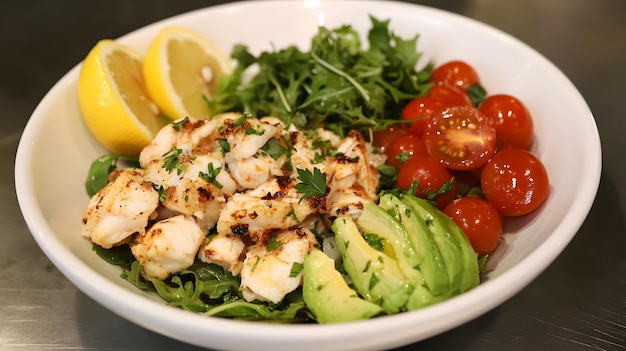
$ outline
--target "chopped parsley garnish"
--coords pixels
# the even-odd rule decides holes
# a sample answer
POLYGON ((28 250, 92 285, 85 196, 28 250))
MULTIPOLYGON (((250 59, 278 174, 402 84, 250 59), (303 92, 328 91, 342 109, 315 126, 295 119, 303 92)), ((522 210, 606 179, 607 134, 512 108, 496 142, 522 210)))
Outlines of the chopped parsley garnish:
POLYGON ((265 132, 265 131, 260 125, 258 129, 253 128, 253 127, 248 125, 245 129, 245 134, 248 135, 258 135, 260 136, 264 134, 265 132))
POLYGON ((328 140, 324 140, 320 138, 315 138, 312 143, 313 148, 318 148, 322 150, 322 151, 326 151, 330 149, 331 145, 330 141, 328 140))
POLYGON ((279 248, 282 244, 279 240, 278 242, 276 235, 272 235, 268 240, 267 245, 267 251, 270 252, 271 252, 279 248))
POLYGON ((156 184, 153 184, 153 188, 158 192, 159 196, 159 201, 162 203, 166 201, 167 199, 168 192, 168 188, 166 188, 161 185, 160 184, 157 188, 156 184))
POLYGON ((290 274, 289 277, 292 278, 298 276, 298 274, 302 271, 303 267, 303 264, 298 262, 294 262, 291 268, 290 274))
POLYGON ((287 146, 282 143, 279 139, 273 138, 268 140, 266 144, 261 149, 266 152, 272 159, 276 160, 283 155, 287 154, 289 150, 287 146))
POLYGON ((188 123, 190 122, 189 117, 182 118, 184 119, 172 123, 174 130, 179 131, 188 123))
POLYGON ((213 163, 209 163, 207 167, 209 173, 199 172, 199 177, 211 184, 212 184, 219 189, 220 189, 224 186, 216 180, 216 178, 219 174, 221 170, 221 167, 214 168, 213 163))
POLYGON ((222 153, 222 157, 226 155, 226 153, 230 152, 231 148, 230 147, 230 143, 225 139, 219 139, 218 142, 219 142, 222 153))
POLYGON ((163 156, 165 157, 164 162, 162 168, 169 172, 175 169, 178 175, 182 174, 183 169, 183 165, 179 157, 182 153, 182 149, 177 148, 174 146, 167 152, 163 156))
POLYGON ((246 118, 251 117, 249 114, 242 114, 233 124, 234 126, 238 126, 237 127, 242 125, 246 118))
POLYGON ((296 223, 300 223, 300 221, 296 214, 294 209, 292 208, 287 214, 287 216, 292 217, 296 223))
POLYGON ((365 240, 369 245, 370 246, 379 251, 383 251, 384 249, 384 242, 382 238, 377 234, 372 233, 368 233, 363 236, 365 240))
POLYGON ((293 149, 290 142, 288 135, 284 135, 282 140, 275 138, 271 138, 261 149, 274 160, 278 160, 281 156, 286 155, 285 166, 287 170, 291 172, 293 168, 291 161, 291 154, 293 149))
POLYGON ((326 160, 326 156, 318 152, 315 152, 313 160, 310 161, 314 164, 318 164, 321 163, 326 160))
POLYGON ((406 163, 410 158, 411 156, 408 152, 404 151, 396 155, 396 159, 402 164, 406 163))

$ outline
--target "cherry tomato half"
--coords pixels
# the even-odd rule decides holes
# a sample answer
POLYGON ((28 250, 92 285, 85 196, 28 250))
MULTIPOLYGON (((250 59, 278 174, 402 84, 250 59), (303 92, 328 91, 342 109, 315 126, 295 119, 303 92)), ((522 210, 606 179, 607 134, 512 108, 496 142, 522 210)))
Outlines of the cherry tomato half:
POLYGON ((399 168, 397 181, 398 187, 407 190, 415 181, 419 185, 416 191, 416 195, 422 198, 435 201, 437 208, 442 209, 456 197, 458 191, 456 181, 449 171, 437 161, 429 157, 413 157, 399 168), (448 189, 445 188, 449 185, 448 189))
POLYGON ((442 85, 446 86, 455 87, 465 92, 468 87, 479 82, 479 78, 477 73, 473 67, 466 62, 457 60, 454 60, 443 64, 432 71, 431 81, 438 85, 442 85))
POLYGON ((426 147, 422 139, 410 134, 408 134, 397 138, 391 142, 385 152, 387 156, 387 164, 394 166, 398 168, 404 163, 414 156, 427 156, 428 154, 426 147))
POLYGON ((383 130, 373 132, 373 139, 372 144, 380 150, 380 152, 384 153, 391 142, 399 137, 408 134, 400 125, 391 125, 383 130))
POLYGON ((464 92, 459 89, 452 87, 440 85, 437 85, 432 87, 429 91, 428 96, 434 99, 438 100, 442 102, 447 106, 462 106, 460 105, 474 106, 472 101, 468 94, 464 92))
POLYGON ((450 169, 459 170, 467 170, 479 167, 487 163, 495 148, 496 132, 491 122, 484 117, 476 108, 469 106, 454 106, 445 109, 440 113, 431 117, 424 134, 424 141, 431 156, 450 169))
POLYGON ((427 124, 428 123, 427 119, 431 116, 445 107, 445 105, 442 101, 429 97, 419 97, 410 101, 404 108, 401 116, 403 120, 409 121, 413 121, 408 128, 409 133, 422 138, 427 124))
POLYGON ((461 228, 467 236, 472 246, 478 255, 483 255, 490 254, 496 250, 499 245, 503 230, 502 219, 500 214, 492 204, 482 199, 475 197, 464 197, 453 201, 445 207, 444 212, 447 215, 461 228))
POLYGON ((510 147, 528 149, 532 143, 533 137, 533 122, 530 113, 521 101, 513 96, 502 94, 487 97, 479 107, 479 109, 487 118, 492 120, 496 131, 496 144, 499 149, 510 147))
POLYGON ((547 172, 542 162, 531 152, 523 149, 509 148, 496 153, 482 171, 481 178, 481 184, 484 196, 504 216, 519 216, 532 212, 542 204, 547 197, 549 189, 549 180, 547 172))

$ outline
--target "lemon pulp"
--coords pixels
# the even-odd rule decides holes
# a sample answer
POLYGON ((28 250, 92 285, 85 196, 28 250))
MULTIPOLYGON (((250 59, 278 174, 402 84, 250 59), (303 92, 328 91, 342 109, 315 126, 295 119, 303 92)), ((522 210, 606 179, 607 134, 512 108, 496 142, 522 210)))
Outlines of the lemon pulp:
POLYGON ((211 112, 206 102, 215 92, 223 75, 230 73, 230 65, 227 58, 209 41, 200 34, 188 28, 172 26, 163 29, 149 47, 144 61, 143 70, 149 93, 166 116, 172 120, 188 117, 201 119, 211 117, 211 112))

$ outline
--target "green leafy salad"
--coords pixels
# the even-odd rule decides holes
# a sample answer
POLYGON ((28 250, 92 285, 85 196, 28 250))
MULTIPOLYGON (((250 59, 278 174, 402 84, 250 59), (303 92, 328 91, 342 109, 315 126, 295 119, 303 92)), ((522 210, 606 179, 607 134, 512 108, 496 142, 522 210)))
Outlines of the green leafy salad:
MULTIPOLYGON (((221 266, 196 260, 190 267, 164 280, 142 276, 141 265, 131 252, 130 243, 106 249, 94 244, 93 248, 102 259, 122 268, 122 277, 142 290, 157 292, 169 305, 206 315, 226 318, 294 323, 330 323, 363 319, 422 308, 467 291, 479 283, 478 258, 462 231, 446 216, 428 201, 394 188, 394 168, 383 165, 377 169, 380 173, 379 200, 364 207, 358 220, 342 215, 328 225, 334 236, 332 243, 340 259, 333 260, 322 252, 322 238, 313 230, 321 245, 304 257, 304 262, 291 267, 292 276, 302 273, 302 284, 277 303, 245 300, 241 290, 241 278, 221 266)), ((310 43, 310 51, 304 52, 295 46, 253 56, 245 45, 235 45, 231 55, 238 63, 232 75, 223 77, 216 94, 206 101, 213 113, 242 112, 251 116, 272 116, 305 132, 322 126, 344 139, 355 129, 370 141, 372 132, 400 122, 400 114, 407 102, 428 92, 432 62, 418 68, 421 53, 417 49, 417 36, 404 40, 390 31, 389 22, 370 17, 372 26, 365 42, 349 24, 333 29, 321 27, 310 43), (257 68, 254 74, 249 73, 252 66, 257 68)), ((120 167, 136 167, 136 160, 109 154, 92 163, 86 186, 91 197, 107 184, 110 174, 120 167)), ((294 186, 302 200, 312 201, 325 195, 327 179, 319 168, 312 171, 297 169, 299 183, 294 186)), ((268 143, 262 149, 269 155, 278 157, 289 151, 286 143, 268 143)), ((215 186, 223 186, 218 181, 219 167, 210 163, 202 176, 215 186)), ((271 236, 267 243, 268 252, 280 244, 271 236)), ((264 131, 250 127, 251 134, 264 131)), ((345 156, 340 162, 355 162, 345 156)), ((223 151, 227 144, 221 140, 223 151)))
POLYGON ((363 131, 370 129, 382 129, 390 124, 397 123, 402 109, 407 101, 424 94, 432 84, 426 83, 432 70, 430 63, 420 70, 416 70, 421 54, 417 49, 417 34, 414 38, 404 39, 393 34, 389 29, 389 22, 371 17, 372 27, 367 38, 368 48, 364 51, 362 41, 358 32, 348 25, 332 30, 322 27, 311 41, 310 52, 303 52, 295 46, 272 52, 263 52, 257 57, 251 54, 245 45, 236 45, 231 55, 238 63, 233 75, 224 78, 214 97, 208 103, 214 114, 230 111, 246 111, 258 116, 274 116, 303 130, 314 128, 320 125, 344 137, 351 128, 363 131), (259 72, 243 84, 246 70, 256 64, 259 72))

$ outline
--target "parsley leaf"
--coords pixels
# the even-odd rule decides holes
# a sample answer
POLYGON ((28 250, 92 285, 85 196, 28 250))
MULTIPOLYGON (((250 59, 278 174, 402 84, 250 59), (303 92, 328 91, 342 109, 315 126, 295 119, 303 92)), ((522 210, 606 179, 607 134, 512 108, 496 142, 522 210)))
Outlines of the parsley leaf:
POLYGON ((321 172, 316 166, 311 173, 308 169, 297 169, 298 177, 301 182, 295 185, 296 192, 303 194, 301 201, 307 198, 318 196, 324 196, 326 193, 326 175, 321 172))

